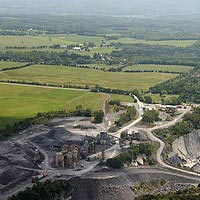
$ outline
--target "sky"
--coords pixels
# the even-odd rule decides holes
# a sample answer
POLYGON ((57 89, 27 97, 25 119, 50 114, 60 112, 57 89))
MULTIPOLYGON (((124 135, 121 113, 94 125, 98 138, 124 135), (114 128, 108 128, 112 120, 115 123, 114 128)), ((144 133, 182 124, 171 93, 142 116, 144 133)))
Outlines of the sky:
POLYGON ((200 15, 200 0, 0 0, 0 14, 5 13, 9 14, 16 13, 30 13, 61 14, 92 14, 113 15, 117 15, 121 16, 126 15, 158 16, 183 15, 187 16, 190 15, 200 15))

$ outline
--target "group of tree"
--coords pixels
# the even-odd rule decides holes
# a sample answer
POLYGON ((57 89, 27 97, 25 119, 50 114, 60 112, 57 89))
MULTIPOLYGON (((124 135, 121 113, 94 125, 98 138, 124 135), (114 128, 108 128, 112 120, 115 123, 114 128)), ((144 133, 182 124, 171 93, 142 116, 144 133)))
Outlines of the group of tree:
POLYGON ((119 127, 120 127, 129 122, 135 119, 137 112, 136 108, 133 106, 129 106, 128 108, 127 106, 127 111, 121 115, 120 114, 120 118, 116 121, 116 126, 119 127))
POLYGON ((117 89, 105 88, 98 85, 95 86, 95 87, 91 89, 91 92, 95 92, 98 93, 100 92, 112 94, 129 95, 131 95, 135 92, 133 91, 132 91, 117 89))
POLYGON ((200 43, 197 43, 193 45, 188 47, 178 47, 166 45, 161 45, 139 44, 122 44, 120 45, 121 51, 113 51, 111 54, 112 59, 115 60, 121 60, 126 59, 128 65, 141 64, 149 64, 170 65, 174 65, 191 66, 195 67, 200 66, 199 49, 200 43))
POLYGON ((93 114, 94 118, 94 123, 98 124, 103 122, 104 116, 104 112, 101 110, 97 111, 96 110, 93 114))
POLYGON ((121 104, 120 100, 116 99, 112 100, 111 101, 110 99, 109 104, 112 105, 120 106, 121 104))
MULTIPOLYGON (((67 88, 83 89, 89 89, 89 86, 87 84, 83 86, 79 85, 64 84, 60 84, 46 83, 32 82, 28 81, 12 80, 0 80, 0 82, 5 83, 15 83, 19 84, 32 85, 48 86, 52 87, 67 88)), ((24 66, 20 68, 26 67, 24 66)), ((10 69, 8 70, 13 70, 11 69, 10 69)))
POLYGON ((151 194, 141 196, 135 199, 138 200, 199 200, 200 189, 200 185, 197 187, 191 187, 188 189, 182 191, 182 190, 175 192, 170 192, 166 194, 150 195, 151 194))
POLYGON ((157 73, 161 73, 176 74, 182 74, 182 72, 173 71, 161 70, 152 70, 154 69, 150 70, 144 70, 140 69, 142 70, 124 70, 124 72, 129 73, 145 73, 150 72, 154 73, 153 72, 157 73))
POLYGON ((115 169, 122 169, 125 164, 129 165, 134 161, 136 160, 138 156, 143 155, 147 156, 146 157, 146 162, 151 165, 154 164, 154 163, 151 157, 154 149, 154 145, 151 143, 147 143, 145 144, 141 144, 134 146, 132 146, 132 149, 121 153, 121 154, 114 158, 108 159, 106 163, 107 165, 108 166, 115 169))
POLYGON ((40 182, 36 184, 31 188, 27 188, 25 191, 21 192, 18 193, 18 194, 8 198, 8 200, 53 200, 63 198, 68 199, 70 196, 72 192, 72 188, 70 184, 66 181, 62 180, 56 181, 47 180, 49 181, 47 181, 43 183, 40 182))
POLYGON ((177 138, 185 135, 190 133, 194 130, 196 129, 200 129, 200 108, 196 108, 192 113, 187 113, 184 117, 182 121, 183 122, 179 122, 167 129, 163 129, 155 131, 156 134, 164 140, 169 143, 172 144, 173 141, 177 138))
POLYGON ((81 55, 73 53, 69 53, 66 51, 62 52, 50 51, 0 51, 0 59, 5 61, 10 60, 8 61, 21 62, 26 62, 34 64, 43 64, 56 65, 71 66, 75 66, 81 64, 88 64, 95 63, 93 59, 89 56, 85 55, 81 55))
POLYGON ((154 122, 159 120, 159 112, 153 109, 154 110, 150 110, 148 109, 144 112, 142 121, 146 123, 154 123, 154 122))
POLYGON ((8 67, 7 67, 0 69, 0 71, 5 71, 19 69, 24 68, 29 66, 32 64, 27 63, 29 64, 23 64, 23 62, 20 66, 8 67))
POLYGON ((164 94, 162 93, 169 94, 177 94, 180 96, 179 97, 178 101, 187 102, 191 102, 200 103, 200 70, 197 68, 192 71, 185 73, 184 74, 160 84, 157 85, 151 88, 150 89, 151 92, 155 94, 164 94))
POLYGON ((145 96, 144 97, 144 102, 148 104, 152 104, 152 97, 148 95, 147 95, 145 96))

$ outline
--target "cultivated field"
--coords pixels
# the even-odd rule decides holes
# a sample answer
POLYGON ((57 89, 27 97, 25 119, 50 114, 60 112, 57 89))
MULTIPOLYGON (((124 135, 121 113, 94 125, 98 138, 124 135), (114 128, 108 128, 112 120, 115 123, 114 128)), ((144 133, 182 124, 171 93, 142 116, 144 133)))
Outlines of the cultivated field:
POLYGON ((118 42, 128 44, 136 44, 141 43, 141 44, 158 45, 166 45, 180 47, 185 47, 190 46, 197 42, 197 40, 168 40, 156 41, 152 41, 140 40, 132 38, 119 38, 121 39, 117 40, 118 42))
POLYGON ((26 68, 15 70, 3 72, 0 73, 0 80, 11 80, 30 81, 42 83, 65 84, 78 85, 85 86, 86 84, 93 87, 97 85, 97 84, 104 87, 123 89, 125 90, 142 89, 146 90, 150 87, 167 80, 177 76, 173 74, 157 73, 125 73, 121 72, 117 73, 113 72, 106 72, 94 70, 68 67, 40 65, 35 65, 26 68))
POLYGON ((178 98, 180 96, 178 95, 168 95, 168 94, 161 97, 160 95, 156 94, 152 94, 150 95, 151 97, 153 102, 159 104, 163 103, 162 102, 162 99, 166 99, 164 100, 170 99, 176 97, 174 98, 178 98))
POLYGON ((70 109, 74 109, 78 105, 82 105, 86 108, 90 108, 94 110, 100 109, 102 106, 104 98, 104 95, 94 93, 78 91, 71 91, 67 90, 57 89, 37 88, 29 86, 16 86, 10 85, 0 84, 0 106, 1 110, 0 115, 0 128, 4 127, 4 126, 13 122, 21 120, 34 115, 39 112, 46 112, 55 110, 59 110, 63 108, 70 109), (88 104, 88 98, 91 101, 88 104))
POLYGON ((8 124, 12 124, 14 122, 22 120, 28 117, 31 117, 35 115, 39 112, 45 112, 58 110, 62 109, 71 110, 75 109, 76 106, 81 105, 85 108, 88 108, 93 110, 97 110, 101 109, 104 102, 106 98, 111 97, 111 99, 118 99, 122 101, 128 102, 132 102, 132 98, 128 96, 118 95, 110 95, 97 93, 93 93, 84 91, 78 91, 72 90, 74 91, 63 89, 58 89, 40 88, 29 86, 18 86, 14 85, 0 84, 0 106, 1 110, 0 115, 0 128, 4 127, 8 124))
POLYGON ((68 34, 70 35, 50 35, 30 36, 0 36, 0 46, 1 48, 10 47, 34 47, 48 45, 52 45, 56 44, 65 45, 75 44, 86 43, 92 42, 96 44, 100 44, 103 39, 102 37, 90 36, 81 36, 73 34, 68 34))
POLYGON ((4 49, 6 48, 7 50, 11 49, 12 51, 23 52, 28 52, 34 50, 31 48, 37 47, 41 47, 37 50, 40 51, 45 51, 43 50, 55 51, 60 52, 66 50, 64 49, 56 49, 48 48, 48 46, 57 45, 65 46, 72 45, 86 44, 90 43, 94 43, 96 46, 88 51, 82 51, 82 52, 74 50, 69 50, 69 52, 82 55, 87 55, 92 56, 96 53, 103 54, 109 54, 114 50, 118 50, 114 47, 101 47, 100 44, 106 40, 102 37, 98 36, 82 36, 74 34, 66 34, 64 35, 52 35, 26 36, 0 36, 0 47, 4 49))
POLYGON ((162 65, 146 64, 137 64, 139 65, 129 66, 123 69, 124 71, 129 70, 136 70, 134 71, 141 70, 143 71, 148 70, 158 71, 167 72, 165 71, 170 72, 184 72, 189 71, 193 69, 193 67, 187 66, 170 65, 162 65))
POLYGON ((27 63, 13 62, 8 62, 0 61, 0 70, 7 68, 11 68, 21 66, 27 64, 27 63))
POLYGON ((132 97, 128 96, 122 95, 111 94, 110 97, 111 99, 116 100, 121 100, 119 101, 124 102, 133 103, 134 102, 132 97))

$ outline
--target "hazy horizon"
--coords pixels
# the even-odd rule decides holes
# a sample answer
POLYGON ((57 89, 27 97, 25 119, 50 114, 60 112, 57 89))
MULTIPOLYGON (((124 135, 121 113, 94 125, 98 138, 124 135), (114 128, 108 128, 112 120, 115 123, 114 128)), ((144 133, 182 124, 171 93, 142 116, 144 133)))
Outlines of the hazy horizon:
POLYGON ((79 15, 85 14, 107 15, 130 16, 134 16, 134 15, 147 17, 168 16, 178 16, 176 15, 189 16, 200 15, 200 0, 138 0, 103 0, 99 1, 89 0, 73 0, 73 2, 70 0, 16 0, 13 3, 13 0, 0 0, 0 14, 38 14, 36 13, 45 14, 72 14, 79 15))

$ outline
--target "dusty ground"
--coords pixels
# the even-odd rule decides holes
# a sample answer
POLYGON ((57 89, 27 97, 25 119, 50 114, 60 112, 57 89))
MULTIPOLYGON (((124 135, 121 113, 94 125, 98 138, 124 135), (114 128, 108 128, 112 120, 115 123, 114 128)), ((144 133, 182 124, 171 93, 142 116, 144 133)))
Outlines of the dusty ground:
MULTIPOLYGON (((86 177, 76 178, 71 181, 74 186, 74 191, 72 195, 72 200, 111 200, 109 199, 116 200, 133 200, 138 194, 135 186, 140 182, 149 181, 153 179, 163 179, 169 183, 165 185, 167 186, 162 187, 160 191, 164 193, 171 191, 175 191, 183 189, 193 184, 197 184, 199 180, 192 180, 191 177, 183 177, 173 173, 173 172, 157 169, 129 169, 125 170, 108 172, 100 172, 85 176, 86 177)), ((141 190, 140 193, 141 195, 141 190)))

